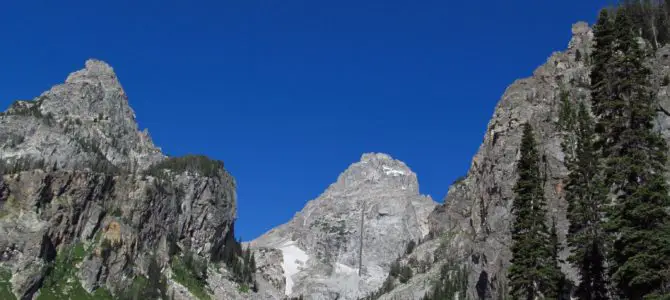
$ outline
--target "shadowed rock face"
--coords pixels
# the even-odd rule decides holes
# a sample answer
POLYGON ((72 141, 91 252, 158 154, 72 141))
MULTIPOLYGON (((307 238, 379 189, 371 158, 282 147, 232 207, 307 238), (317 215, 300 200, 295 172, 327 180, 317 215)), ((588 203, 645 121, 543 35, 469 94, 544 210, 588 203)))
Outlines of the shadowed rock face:
MULTIPOLYGON (((100 61, 88 60, 85 69, 70 74, 64 84, 58 85, 31 101, 18 101, 0 116, 0 210, 0 267, 10 270, 13 292, 18 298, 31 299, 40 287, 57 254, 78 244, 85 252, 76 267, 76 276, 84 289, 90 292, 102 286, 115 293, 124 291, 136 275, 146 276, 149 259, 154 256, 169 278, 169 247, 190 251, 203 260, 224 249, 224 239, 232 229, 236 214, 236 188, 234 178, 218 163, 212 163, 216 167, 205 172, 194 170, 155 169, 145 172, 150 166, 167 158, 153 144, 146 132, 139 132, 132 109, 128 105, 127 98, 111 67, 100 61)), ((213 268, 208 285, 214 293, 230 299, 244 299, 223 268, 213 268)), ((169 286, 176 299, 196 299, 193 295, 171 280, 169 286)))
POLYGON ((308 299, 342 299, 356 299, 378 288, 386 277, 391 263, 402 254, 410 240, 418 241, 428 233, 427 216, 437 204, 429 197, 420 195, 416 175, 403 163, 385 154, 364 154, 359 162, 353 164, 319 197, 311 201, 287 223, 268 232, 251 243, 254 248, 272 248, 282 251, 282 266, 286 282, 284 293, 294 296, 303 295, 308 299), (362 276, 358 277, 360 238, 361 210, 364 216, 362 276))

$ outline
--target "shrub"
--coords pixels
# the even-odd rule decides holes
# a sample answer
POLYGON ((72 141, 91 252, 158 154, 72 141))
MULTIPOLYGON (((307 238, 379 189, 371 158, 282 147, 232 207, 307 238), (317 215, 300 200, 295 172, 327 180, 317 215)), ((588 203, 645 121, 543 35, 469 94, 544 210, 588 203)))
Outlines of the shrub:
POLYGON ((173 279, 187 288, 193 295, 202 300, 211 300, 207 286, 207 264, 196 257, 191 252, 187 252, 181 257, 173 257, 172 261, 173 279))
POLYGON ((412 240, 407 244, 405 252, 406 255, 410 255, 412 253, 416 246, 416 242, 413 240, 412 240))
POLYGON ((410 280, 413 275, 412 269, 408 266, 403 266, 398 277, 399 281, 404 284, 405 283, 406 283, 410 280))

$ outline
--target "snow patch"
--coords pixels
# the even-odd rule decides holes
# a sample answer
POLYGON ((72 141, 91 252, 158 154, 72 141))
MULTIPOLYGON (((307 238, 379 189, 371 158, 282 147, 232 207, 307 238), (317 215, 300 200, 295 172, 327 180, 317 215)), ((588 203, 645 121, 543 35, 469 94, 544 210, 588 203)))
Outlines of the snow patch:
POLYGON ((382 167, 384 171, 387 175, 398 176, 407 174, 404 171, 391 168, 387 166, 382 166, 382 167))
POLYGON ((358 268, 353 268, 343 264, 339 263, 337 263, 335 267, 335 272, 339 274, 339 273, 346 274, 358 274, 358 268))
POLYGON ((299 272, 301 267, 309 260, 309 255, 297 246, 294 241, 288 240, 278 248, 282 251, 283 257, 282 267, 284 271, 284 276, 286 280, 285 293, 287 296, 291 294, 294 283, 292 277, 299 272))

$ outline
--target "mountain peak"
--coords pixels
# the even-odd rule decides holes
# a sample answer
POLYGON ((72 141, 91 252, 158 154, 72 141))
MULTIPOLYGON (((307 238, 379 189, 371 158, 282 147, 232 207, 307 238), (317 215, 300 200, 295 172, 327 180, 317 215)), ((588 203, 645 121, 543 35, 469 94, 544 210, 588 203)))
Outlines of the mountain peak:
POLYGON ((310 202, 287 223, 268 232, 251 243, 253 247, 268 247, 278 249, 283 255, 283 269, 287 284, 284 292, 289 296, 310 295, 316 299, 329 299, 332 291, 340 294, 341 299, 358 299, 359 295, 367 294, 382 285, 392 261, 402 254, 405 245, 411 240, 418 241, 428 233, 427 217, 436 205, 430 197, 419 195, 417 176, 406 164, 383 153, 366 153, 361 156, 361 160, 352 164, 318 197, 310 202), (361 247, 365 248, 361 258, 358 251, 361 247), (362 264, 361 276, 358 275, 358 265, 362 264), (300 268, 294 265, 298 260, 300 268), (343 286, 342 282, 352 283, 343 286), (361 229, 364 233, 361 241, 361 229))
POLYGON ((389 161, 394 159, 389 155, 385 153, 376 153, 372 152, 370 153, 364 153, 361 157, 360 162, 377 161, 383 161, 381 160, 389 161))
POLYGON ((63 84, 58 84, 31 101, 17 101, 1 117, 7 120, 0 128, 0 136, 22 136, 23 143, 0 145, 0 158, 16 160, 25 159, 42 162, 62 168, 79 168, 103 163, 133 171, 145 169, 154 163, 164 158, 159 148, 154 145, 147 131, 139 131, 134 112, 128 102, 127 96, 111 66, 100 60, 91 59, 85 62, 85 68, 71 73, 63 84))
POLYGON ((108 79, 112 79, 118 82, 116 75, 113 69, 110 65, 103 61, 95 59, 88 59, 85 63, 85 68, 74 72, 69 75, 66 80, 66 83, 73 83, 91 80, 92 79, 100 79, 104 78, 108 79))

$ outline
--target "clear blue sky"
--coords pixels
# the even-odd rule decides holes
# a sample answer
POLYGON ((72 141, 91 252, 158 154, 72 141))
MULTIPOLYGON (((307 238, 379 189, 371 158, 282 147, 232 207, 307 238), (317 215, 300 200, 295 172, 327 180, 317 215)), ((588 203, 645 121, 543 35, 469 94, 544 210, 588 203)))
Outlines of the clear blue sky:
POLYGON ((453 180, 465 173, 482 139, 490 116, 505 87, 516 79, 527 76, 554 51, 564 49, 569 41, 571 24, 582 19, 592 23, 600 8, 615 0, 406 1, 386 0, 347 1, 264 0, 210 1, 40 1, 1 1, 0 12, 0 104, 3 110, 15 99, 31 99, 51 86, 63 82, 69 72, 82 68, 85 60, 92 57, 107 61, 115 68, 143 129, 148 127, 155 143, 171 156, 197 152, 222 160, 238 181, 239 208, 236 233, 247 241, 288 220, 309 200, 315 198, 364 152, 385 152, 407 163, 418 175, 422 192, 441 202, 453 180))

